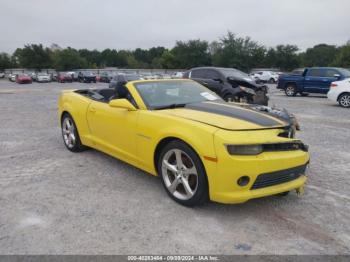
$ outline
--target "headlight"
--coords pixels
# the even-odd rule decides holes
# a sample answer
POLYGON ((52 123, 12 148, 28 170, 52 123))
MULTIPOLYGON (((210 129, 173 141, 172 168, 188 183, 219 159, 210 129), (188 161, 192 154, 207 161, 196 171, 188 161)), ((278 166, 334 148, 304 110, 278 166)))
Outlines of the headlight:
POLYGON ((262 145, 226 145, 229 154, 234 155, 257 155, 261 153, 262 153, 263 149, 262 145))

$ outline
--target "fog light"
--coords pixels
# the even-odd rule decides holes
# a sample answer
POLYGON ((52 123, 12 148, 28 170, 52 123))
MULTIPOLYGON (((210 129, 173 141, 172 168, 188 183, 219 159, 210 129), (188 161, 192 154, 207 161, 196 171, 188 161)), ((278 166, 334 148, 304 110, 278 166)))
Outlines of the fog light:
POLYGON ((249 183, 250 179, 248 176, 244 176, 240 177, 237 181, 237 183, 238 185, 243 187, 244 186, 245 186, 249 183))

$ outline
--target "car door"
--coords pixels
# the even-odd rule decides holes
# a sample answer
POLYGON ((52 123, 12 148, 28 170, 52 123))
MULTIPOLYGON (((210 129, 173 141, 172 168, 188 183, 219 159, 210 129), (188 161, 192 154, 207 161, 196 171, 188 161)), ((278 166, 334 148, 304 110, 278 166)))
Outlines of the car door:
POLYGON ((328 92, 330 88, 331 83, 338 80, 338 77, 335 76, 338 75, 340 76, 340 72, 339 72, 335 69, 330 68, 328 69, 324 69, 323 72, 322 76, 323 80, 321 88, 321 93, 328 93, 328 92))
POLYGON ((318 68, 311 68, 307 70, 304 81, 304 90, 307 92, 316 93, 320 93, 322 90, 323 83, 324 81, 322 77, 322 70, 318 68))
POLYGON ((89 127, 92 137, 92 139, 97 147, 104 151, 113 155, 114 156, 130 163, 136 163, 137 160, 136 155, 136 145, 137 123, 139 112, 139 110, 133 111, 128 111, 127 109, 111 107, 107 102, 94 101, 88 106, 87 117, 89 127))

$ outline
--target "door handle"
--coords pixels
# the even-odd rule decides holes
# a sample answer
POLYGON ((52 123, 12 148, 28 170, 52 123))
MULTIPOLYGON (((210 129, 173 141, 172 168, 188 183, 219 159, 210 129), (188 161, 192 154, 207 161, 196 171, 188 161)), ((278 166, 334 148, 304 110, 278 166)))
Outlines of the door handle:
POLYGON ((96 108, 95 107, 91 107, 90 106, 89 111, 93 113, 96 112, 96 108))

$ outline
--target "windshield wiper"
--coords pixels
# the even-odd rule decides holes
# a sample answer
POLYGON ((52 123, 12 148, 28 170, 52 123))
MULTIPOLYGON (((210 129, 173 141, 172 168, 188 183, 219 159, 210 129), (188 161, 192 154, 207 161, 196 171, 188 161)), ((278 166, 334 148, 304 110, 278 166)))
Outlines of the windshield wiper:
POLYGON ((186 103, 176 103, 172 104, 163 106, 159 106, 153 108, 156 110, 169 109, 178 108, 185 107, 186 105, 186 103))

